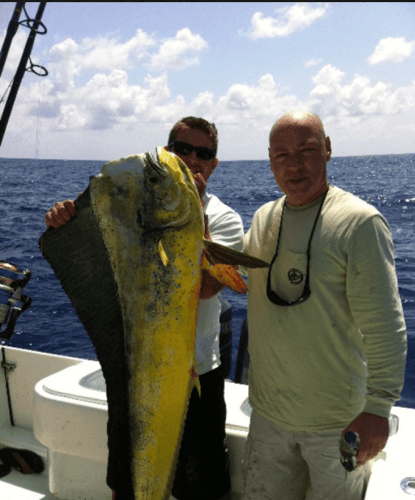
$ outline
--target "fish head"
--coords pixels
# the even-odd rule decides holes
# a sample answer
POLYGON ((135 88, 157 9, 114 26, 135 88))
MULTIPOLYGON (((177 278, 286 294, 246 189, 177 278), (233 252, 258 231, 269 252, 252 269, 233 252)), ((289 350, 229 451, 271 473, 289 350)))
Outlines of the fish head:
POLYGON ((146 193, 143 205, 143 226, 158 228, 175 227, 184 225, 197 218, 203 218, 198 191, 193 180, 193 175, 183 161, 175 154, 158 147, 156 151, 156 160, 147 152, 150 168, 146 169, 145 188, 146 193))
POLYGON ((146 231, 162 230, 166 228, 182 226, 195 219, 203 219, 198 192, 193 180, 193 176, 182 160, 177 156, 158 147, 155 156, 148 152, 138 155, 134 155, 108 162, 102 167, 101 173, 91 179, 91 185, 95 192, 103 193, 111 206, 111 214, 123 220, 125 225, 129 213, 130 223, 146 231))
POLYGON ((101 173, 91 179, 90 183, 95 192, 102 193, 111 207, 111 213, 126 222, 126 214, 130 214, 130 222, 147 231, 151 231, 184 225, 194 219, 203 218, 198 192, 193 180, 193 175, 180 158, 158 146, 155 157, 149 152, 138 155, 129 156, 108 162, 101 168, 101 173))

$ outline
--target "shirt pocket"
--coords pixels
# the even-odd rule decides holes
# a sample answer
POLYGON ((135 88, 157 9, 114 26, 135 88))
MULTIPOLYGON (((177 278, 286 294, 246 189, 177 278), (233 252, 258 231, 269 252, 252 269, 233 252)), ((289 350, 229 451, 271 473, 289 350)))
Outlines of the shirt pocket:
POLYGON ((287 248, 281 247, 271 269, 271 289, 282 299, 288 302, 293 302, 299 299, 303 295, 307 272, 307 253, 296 253, 289 250, 287 248))

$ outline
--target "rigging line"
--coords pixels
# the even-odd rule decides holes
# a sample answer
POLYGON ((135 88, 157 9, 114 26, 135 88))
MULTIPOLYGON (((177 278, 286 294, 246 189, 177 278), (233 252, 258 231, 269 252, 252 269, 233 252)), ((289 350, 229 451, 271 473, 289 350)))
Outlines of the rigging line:
POLYGON ((13 79, 12 79, 9 84, 7 88, 6 89, 4 94, 0 100, 0 105, 4 100, 5 98, 7 93, 11 87, 13 83, 13 79))
POLYGON ((37 119, 36 136, 36 146, 35 150, 36 160, 38 160, 39 153, 40 137, 40 113, 41 91, 41 84, 39 81, 38 107, 37 119))
MULTIPOLYGON (((0 123, 0 147, 2 142, 16 97, 25 72, 27 62, 30 58, 30 54, 32 50, 36 34, 45 34, 47 30, 41 22, 41 19, 47 2, 41 2, 37 11, 35 20, 27 19, 27 24, 31 29, 17 70, 9 96, 4 108, 0 123), (44 28, 43 32, 38 31, 40 24, 44 28)), ((31 65, 28 70, 42 76, 46 76, 47 72, 43 75, 37 72, 33 69, 38 65, 33 65, 30 60, 31 65)))
POLYGON ((2 48, 0 55, 0 77, 1 77, 3 70, 8 54, 13 38, 17 31, 19 24, 19 20, 22 9, 24 8, 25 2, 17 2, 12 18, 8 26, 6 35, 3 43, 2 48))

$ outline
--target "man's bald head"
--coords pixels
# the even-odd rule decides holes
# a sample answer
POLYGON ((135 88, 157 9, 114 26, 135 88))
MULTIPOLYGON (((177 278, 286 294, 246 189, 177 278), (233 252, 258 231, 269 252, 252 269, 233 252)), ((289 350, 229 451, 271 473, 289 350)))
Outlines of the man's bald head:
POLYGON ((317 130, 322 134, 322 139, 325 140, 325 133, 322 121, 316 114, 302 110, 294 110, 285 114, 275 122, 271 129, 269 138, 271 139, 272 134, 276 129, 280 129, 287 125, 298 124, 298 125, 305 124, 310 125, 317 130))
POLYGON ((327 191, 328 187, 326 173, 326 163, 331 159, 331 147, 330 138, 326 137, 322 123, 318 116, 307 111, 294 110, 280 118, 271 129, 269 153, 271 170, 280 189, 286 194, 288 203, 293 206, 304 206, 321 196, 327 191))

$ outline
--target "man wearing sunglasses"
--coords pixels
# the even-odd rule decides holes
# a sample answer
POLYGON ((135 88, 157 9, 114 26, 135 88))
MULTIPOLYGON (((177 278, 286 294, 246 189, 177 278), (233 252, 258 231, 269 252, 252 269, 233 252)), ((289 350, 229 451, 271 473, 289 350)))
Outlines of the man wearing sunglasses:
MULTIPOLYGON (((220 303, 218 293, 224 286, 203 269, 200 296, 201 300, 199 304, 196 343, 196 360, 201 382, 201 399, 195 390, 191 396, 172 494, 179 500, 210 499, 230 499, 229 460, 225 442, 225 431, 226 409, 224 398, 224 378, 219 367, 219 329, 220 303)), ((204 119, 186 116, 174 125, 169 135, 168 144, 165 149, 174 153, 181 158, 193 174, 201 199, 201 203, 208 220, 208 237, 217 242, 238 250, 243 250, 243 227, 241 218, 235 211, 221 202, 217 197, 206 192, 206 183, 218 165, 217 153, 218 139, 216 127, 204 119)))
MULTIPOLYGON (((221 304, 218 293, 224 286, 203 269, 198 314, 196 340, 196 360, 201 388, 201 398, 195 389, 191 395, 172 493, 177 500, 228 500, 230 496, 230 483, 229 460, 226 444, 225 422, 226 418, 226 407, 224 399, 224 377, 221 369, 219 341, 221 304)), ((173 152, 180 157, 194 175, 195 183, 198 189, 203 209, 208 221, 204 237, 238 250, 242 250, 244 233, 241 217, 232 209, 220 201, 216 196, 206 193, 206 184, 218 164, 217 156, 218 138, 216 126, 201 118, 186 117, 176 123, 169 134, 167 150, 173 152)), ((75 215, 75 206, 71 199, 64 202, 59 202, 45 215, 46 225, 57 228, 62 226, 75 215)), ((116 486, 122 473, 117 473, 115 464, 109 463, 107 481, 113 492, 113 499, 116 499, 116 486)), ((111 443, 118 441, 111 436, 111 443)))
POLYGON ((270 135, 269 158, 275 180, 286 196, 260 207, 245 238, 244 251, 271 263, 269 269, 248 270, 249 287, 248 308, 250 367, 250 402, 253 408, 245 459, 245 484, 244 500, 281 499, 288 500, 319 499, 355 500, 363 498, 371 459, 385 446, 388 438, 388 418, 391 407, 399 398, 402 389, 406 355, 406 330, 395 272, 391 232, 385 219, 375 208, 342 189, 328 184, 326 166, 331 157, 331 143, 318 116, 297 110, 285 115, 273 125, 270 135), (347 473, 340 463, 339 439, 347 430, 359 434, 360 444, 357 460, 358 469, 347 473))

